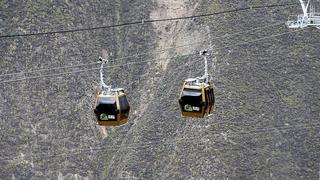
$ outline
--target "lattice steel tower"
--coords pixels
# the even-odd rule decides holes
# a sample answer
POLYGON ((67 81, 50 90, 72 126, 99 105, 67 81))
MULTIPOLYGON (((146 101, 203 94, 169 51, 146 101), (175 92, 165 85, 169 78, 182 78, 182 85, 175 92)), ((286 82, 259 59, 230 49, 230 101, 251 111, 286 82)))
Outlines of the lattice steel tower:
POLYGON ((299 0, 303 11, 303 14, 299 14, 298 16, 290 16, 289 19, 286 24, 290 28, 300 28, 311 27, 315 27, 320 29, 320 13, 317 13, 315 10, 314 5, 313 7, 310 1, 312 0, 299 0))

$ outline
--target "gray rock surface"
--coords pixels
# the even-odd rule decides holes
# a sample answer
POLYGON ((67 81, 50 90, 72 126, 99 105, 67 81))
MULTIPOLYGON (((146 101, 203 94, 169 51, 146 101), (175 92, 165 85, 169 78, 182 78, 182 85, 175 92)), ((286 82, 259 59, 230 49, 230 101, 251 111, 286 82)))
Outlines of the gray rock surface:
MULTIPOLYGON (((58 34, 9 38, 0 38, 0 137, 0 179, 220 179, 319 179, 320 163, 320 71, 319 29, 307 29, 295 32, 285 27, 288 15, 301 13, 299 5, 292 6, 255 9, 200 18, 140 24, 113 28, 58 34), (92 107, 99 82, 99 65, 73 66, 80 64, 94 63, 100 55, 111 60, 110 67, 105 69, 108 82, 115 86, 125 88, 132 108, 128 125, 119 127, 96 127, 92 107), (216 110, 213 116, 203 119, 180 118, 177 99, 184 79, 202 75, 203 71, 202 59, 196 55, 198 51, 209 46, 214 47, 209 62, 209 69, 215 89, 216 101, 216 110), (52 69, 52 67, 72 66, 68 68, 52 69), (27 80, 19 79, 35 77, 27 80)), ((31 1, 1 0, 0 5, 0 34, 33 33, 119 24, 135 21, 211 13, 245 7, 289 3, 282 0, 219 1, 164 0, 102 1, 97 0, 31 1)))

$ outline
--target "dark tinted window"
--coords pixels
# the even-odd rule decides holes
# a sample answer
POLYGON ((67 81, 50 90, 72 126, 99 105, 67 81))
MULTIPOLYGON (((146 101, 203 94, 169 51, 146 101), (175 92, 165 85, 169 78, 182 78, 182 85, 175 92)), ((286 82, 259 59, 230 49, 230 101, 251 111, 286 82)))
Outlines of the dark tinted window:
POLYGON ((188 89, 184 89, 182 95, 181 99, 182 101, 180 102, 184 111, 201 111, 202 107, 201 108, 202 96, 202 91, 200 90, 188 89))
POLYGON ((119 99, 121 113, 125 113, 129 112, 129 107, 130 109, 129 104, 125 95, 122 96, 120 96, 119 99))
POLYGON ((211 95, 211 99, 213 105, 215 102, 215 100, 213 88, 210 89, 211 95))
POLYGON ((117 110, 116 100, 115 97, 103 97, 98 100, 98 104, 95 110, 95 112, 100 118, 100 120, 116 120, 117 110))

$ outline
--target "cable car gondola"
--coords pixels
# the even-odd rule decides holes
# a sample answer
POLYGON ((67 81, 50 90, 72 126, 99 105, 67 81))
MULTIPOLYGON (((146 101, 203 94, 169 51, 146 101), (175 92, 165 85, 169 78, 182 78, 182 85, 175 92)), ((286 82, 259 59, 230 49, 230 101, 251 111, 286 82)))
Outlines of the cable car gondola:
POLYGON ((124 124, 127 123, 130 109, 130 107, 123 89, 121 88, 117 88, 119 89, 111 89, 109 93, 104 92, 100 92, 96 99, 95 107, 94 111, 99 125, 108 126, 119 126, 124 124))
POLYGON ((104 83, 103 78, 103 64, 105 63, 103 59, 99 58, 102 62, 100 70, 101 87, 101 91, 98 94, 96 98, 94 112, 97 119, 97 123, 98 125, 107 126, 119 126, 127 123, 129 114, 130 108, 126 95, 123 88, 121 88, 111 89, 111 86, 108 86, 104 83))
MULTIPOLYGON (((192 117, 203 118, 208 116, 212 113, 214 109, 215 99, 213 87, 208 81, 207 64, 207 60, 205 56, 204 56, 205 60, 205 75, 201 77, 193 78, 186 79, 183 85, 181 93, 180 92, 179 102, 181 113, 182 116, 187 117, 192 117)), ((202 50, 201 55, 207 55, 207 51, 203 51, 202 50)))
POLYGON ((185 80, 180 96, 179 101, 182 116, 189 117, 195 117, 202 118, 207 116, 211 114, 213 111, 214 101, 215 103, 213 87, 208 83, 201 82, 201 80, 195 78, 195 79, 190 78, 190 79, 185 80))

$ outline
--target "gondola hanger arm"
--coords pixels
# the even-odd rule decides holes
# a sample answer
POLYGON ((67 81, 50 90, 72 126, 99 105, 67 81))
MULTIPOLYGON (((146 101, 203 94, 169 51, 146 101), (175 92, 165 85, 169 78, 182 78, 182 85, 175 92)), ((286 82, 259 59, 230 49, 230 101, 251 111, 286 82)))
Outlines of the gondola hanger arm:
POLYGON ((111 85, 109 85, 109 86, 104 83, 104 78, 103 80, 104 76, 103 71, 104 64, 108 63, 108 59, 104 59, 101 57, 99 57, 99 61, 101 61, 100 72, 100 83, 102 91, 108 92, 107 93, 111 91, 111 85))
POLYGON ((201 50, 200 53, 200 55, 204 57, 205 67, 205 72, 201 79, 204 79, 207 84, 209 81, 208 68, 207 57, 209 54, 208 50, 206 48, 205 50, 201 50))

